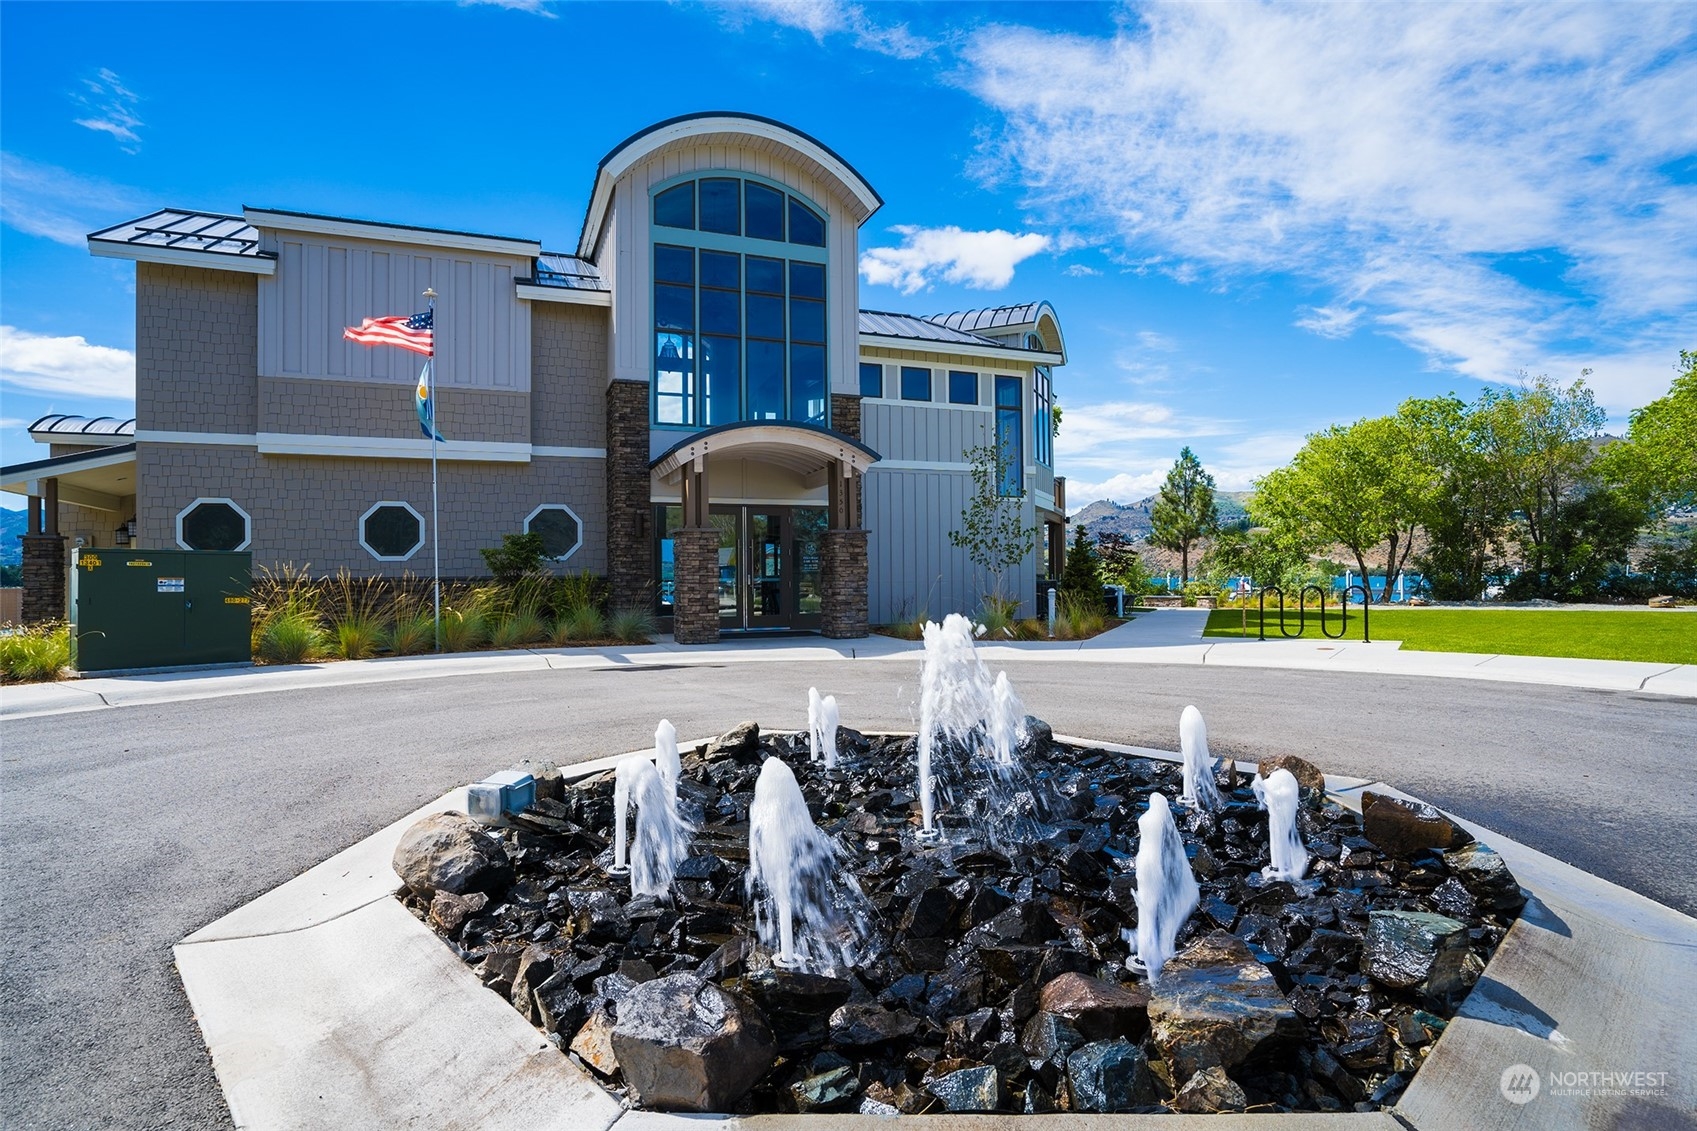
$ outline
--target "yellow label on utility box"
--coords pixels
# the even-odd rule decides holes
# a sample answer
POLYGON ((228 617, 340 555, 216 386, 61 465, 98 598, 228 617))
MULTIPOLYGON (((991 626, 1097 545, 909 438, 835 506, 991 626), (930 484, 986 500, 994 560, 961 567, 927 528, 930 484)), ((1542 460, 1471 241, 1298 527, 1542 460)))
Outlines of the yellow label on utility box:
POLYGON ((153 563, 148 560, 143 560, 137 559, 128 561, 125 564, 130 567, 152 567, 153 563))
POLYGON ((225 605, 250 605, 250 598, 246 596, 227 596, 223 598, 225 605))
POLYGON ((78 562, 81 567, 90 570, 94 569, 101 565, 101 560, 97 554, 83 554, 78 556, 78 562))

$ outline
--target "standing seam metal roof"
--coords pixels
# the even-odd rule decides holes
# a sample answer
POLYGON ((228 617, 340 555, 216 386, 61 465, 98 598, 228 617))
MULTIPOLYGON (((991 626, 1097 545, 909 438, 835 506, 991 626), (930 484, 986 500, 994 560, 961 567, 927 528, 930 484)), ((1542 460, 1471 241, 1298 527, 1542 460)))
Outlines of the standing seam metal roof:
POLYGON ((167 209, 92 233, 88 238, 92 240, 171 249, 250 257, 260 257, 258 231, 241 217, 194 211, 167 209))
POLYGON ((858 320, 859 333, 946 343, 966 344, 1014 352, 1027 352, 1023 347, 943 325, 919 316, 880 311, 860 310, 858 320))

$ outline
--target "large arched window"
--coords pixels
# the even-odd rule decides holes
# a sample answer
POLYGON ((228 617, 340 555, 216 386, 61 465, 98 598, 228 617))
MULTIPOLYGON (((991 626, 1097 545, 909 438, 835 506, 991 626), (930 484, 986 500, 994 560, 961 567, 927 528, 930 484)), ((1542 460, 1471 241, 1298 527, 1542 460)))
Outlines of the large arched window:
POLYGON ((746 420, 786 420, 828 425, 825 218, 814 206, 777 186, 747 176, 696 176, 660 187, 653 195, 654 362, 652 420, 656 425, 699 428, 746 420))

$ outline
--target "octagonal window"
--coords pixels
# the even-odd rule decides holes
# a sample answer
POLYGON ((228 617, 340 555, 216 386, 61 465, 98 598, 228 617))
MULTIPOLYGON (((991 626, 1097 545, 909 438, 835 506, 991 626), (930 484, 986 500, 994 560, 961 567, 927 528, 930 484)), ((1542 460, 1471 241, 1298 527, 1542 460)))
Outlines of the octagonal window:
POLYGON ((556 561, 566 560, 580 547, 582 539, 582 524, 575 512, 563 504, 545 504, 534 510, 526 520, 525 532, 541 535, 545 556, 556 561))
POLYGON ((199 498, 177 515, 177 541, 184 549, 210 551, 234 551, 246 549, 251 541, 251 518, 245 511, 228 498, 199 498))
POLYGON ((386 501, 375 504, 361 516, 359 542, 375 559, 387 561, 401 561, 409 559, 423 544, 423 521, 420 513, 404 501, 386 501))

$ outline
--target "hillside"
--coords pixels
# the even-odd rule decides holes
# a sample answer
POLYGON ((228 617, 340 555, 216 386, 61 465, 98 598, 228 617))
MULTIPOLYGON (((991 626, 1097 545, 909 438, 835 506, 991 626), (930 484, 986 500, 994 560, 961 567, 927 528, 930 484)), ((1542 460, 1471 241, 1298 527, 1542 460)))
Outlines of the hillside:
MULTIPOLYGON (((1131 541, 1143 541, 1151 531, 1150 513, 1157 496, 1151 496, 1130 504, 1120 504, 1107 500, 1096 500, 1069 516, 1072 524, 1085 524, 1095 539, 1109 532, 1117 533, 1131 541)), ((1216 492, 1216 504, 1222 525, 1228 525, 1246 517, 1245 505, 1251 492, 1216 492)))
POLYGON ((27 529, 27 512, 23 510, 0 509, 0 565, 15 565, 21 563, 21 544, 18 539, 27 529))

